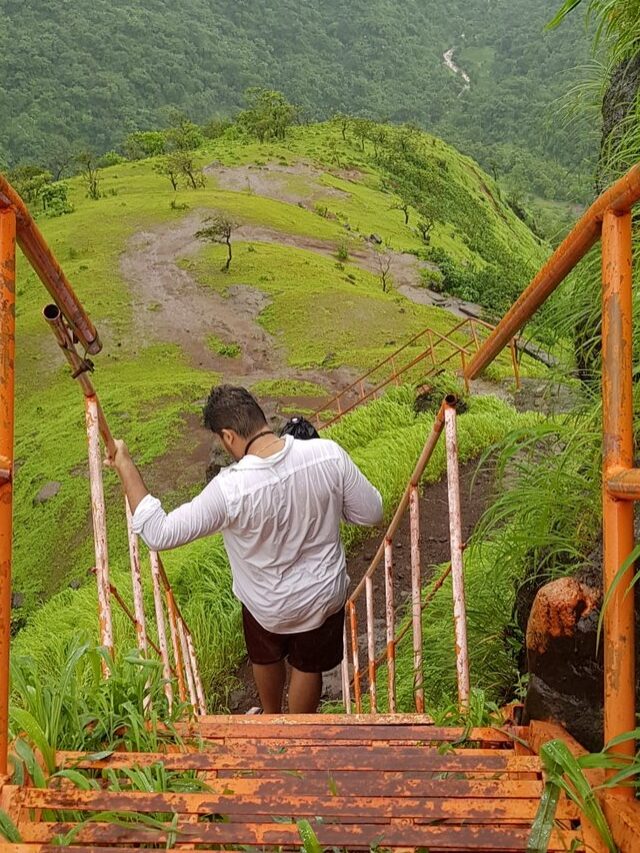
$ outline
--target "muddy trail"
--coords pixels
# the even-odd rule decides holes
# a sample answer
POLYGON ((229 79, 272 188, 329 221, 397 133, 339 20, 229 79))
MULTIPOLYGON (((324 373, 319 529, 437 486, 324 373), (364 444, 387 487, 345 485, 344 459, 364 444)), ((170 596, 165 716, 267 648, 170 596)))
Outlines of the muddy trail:
MULTIPOLYGON (((436 483, 427 485, 423 489, 420 502, 420 544, 423 570, 422 575, 423 585, 434 575, 434 567, 450 559, 447 483, 446 477, 436 483)), ((462 529, 463 541, 467 541, 481 516, 491 503, 495 478, 491 463, 480 465, 476 460, 460 466, 460 489, 462 509, 462 529)), ((396 623, 405 612, 411 597, 410 535, 408 513, 407 512, 394 538, 394 586, 396 623)), ((372 531, 348 556, 347 567, 351 582, 349 590, 353 591, 366 572, 385 533, 386 525, 372 531)), ((228 703, 231 713, 246 713, 250 708, 260 706, 249 662, 245 661, 236 674, 239 684, 230 694, 228 703)), ((384 568, 382 564, 374 576, 374 608, 376 633, 380 652, 384 646, 385 620, 384 568)), ((341 699, 341 668, 325 674, 323 680, 323 701, 341 699)), ((361 669, 366 670, 366 617, 364 594, 357 603, 361 669)))

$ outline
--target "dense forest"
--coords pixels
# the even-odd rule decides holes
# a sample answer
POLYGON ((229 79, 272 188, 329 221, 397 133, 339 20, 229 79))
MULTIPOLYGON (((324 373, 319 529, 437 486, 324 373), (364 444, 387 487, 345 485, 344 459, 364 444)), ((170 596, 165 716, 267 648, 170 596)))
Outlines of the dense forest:
POLYGON ((177 107, 198 123, 239 109, 245 89, 257 85, 277 88, 302 109, 302 118, 317 119, 342 111, 394 122, 415 122, 478 158, 485 168, 510 179, 516 191, 529 187, 538 195, 570 200, 588 196, 595 143, 585 128, 566 124, 558 118, 558 101, 578 79, 591 53, 583 22, 576 16, 559 31, 545 32, 545 24, 557 10, 557 0, 429 0, 410 0, 399 5, 391 0, 313 3, 309 0, 250 0, 240 3, 223 0, 184 0, 179 5, 162 0, 0 0, 3 22, 0 38, 0 163, 36 162, 47 166, 70 150, 90 146, 101 153, 118 146, 129 131, 164 125, 168 107, 177 107), (443 53, 453 48, 453 62, 470 77, 470 83, 443 62, 443 53))

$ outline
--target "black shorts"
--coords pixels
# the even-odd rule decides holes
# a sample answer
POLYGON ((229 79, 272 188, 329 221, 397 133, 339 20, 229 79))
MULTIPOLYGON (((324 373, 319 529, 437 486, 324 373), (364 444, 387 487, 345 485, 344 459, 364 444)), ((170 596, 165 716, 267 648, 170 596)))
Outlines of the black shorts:
POLYGON ((279 634, 268 631, 262 627, 243 604, 242 610, 244 635, 250 662, 260 665, 269 665, 287 659, 291 666, 300 671, 310 673, 323 673, 339 665, 343 657, 343 635, 345 612, 344 606, 334 614, 328 617, 322 625, 309 631, 290 634, 279 634))

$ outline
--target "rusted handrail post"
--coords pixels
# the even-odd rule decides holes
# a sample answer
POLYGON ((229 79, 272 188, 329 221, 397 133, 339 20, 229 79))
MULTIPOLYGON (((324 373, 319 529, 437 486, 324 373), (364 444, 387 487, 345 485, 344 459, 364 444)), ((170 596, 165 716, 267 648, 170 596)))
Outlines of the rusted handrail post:
POLYGON ((148 646, 141 571, 140 563, 138 537, 132 530, 132 516, 128 500, 125 496, 125 510, 128 534, 134 608, 136 623, 136 638, 138 647, 143 655, 147 654, 148 646))
POLYGON ((518 361, 516 343, 515 338, 511 338, 509 345, 510 347, 512 364, 514 375, 516 390, 519 390, 521 386, 520 373, 518 361))
MULTIPOLYGON (((88 443, 92 517, 93 521, 95 558, 99 613, 99 622, 101 643, 112 655, 114 646, 112 620, 111 614, 105 502, 102 475, 102 464, 99 429, 98 403, 95 395, 85 397, 86 423, 88 443)), ((109 669, 104 659, 102 665, 105 676, 109 676, 109 669)))
POLYGON ((194 715, 199 714, 199 707, 195 685, 195 681, 192 664, 189 653, 184 626, 182 620, 178 620, 177 626, 184 670, 186 676, 189 698, 190 703, 192 707, 194 715))
MULTIPOLYGON (((610 210, 604 214, 602 237, 602 265, 603 287, 602 331, 603 459, 603 535, 605 592, 610 589, 621 567, 634 548, 634 507, 631 501, 615 499, 608 491, 608 479, 613 470, 633 468, 632 301, 632 228, 630 211, 620 215, 610 210)), ((635 623, 634 592, 631 583, 634 572, 633 566, 629 566, 604 610, 604 665, 605 673, 604 728, 605 742, 635 729, 635 623)), ((615 748, 615 752, 632 757, 635 753, 635 742, 630 739, 615 748)), ((620 786, 614 790, 619 797, 634 799, 633 787, 620 786)))
POLYGON ((185 675, 183 661, 179 637, 175 603, 171 589, 165 589, 165 597, 169 619, 170 633, 178 685, 178 690, 180 701, 185 703, 187 696, 186 692, 185 675))
POLYGON ((370 704, 370 709, 371 713, 377 713, 377 708, 376 672, 375 659, 375 629, 373 595, 373 582, 371 577, 367 577, 365 583, 366 607, 367 641, 368 669, 370 704))
POLYGON ((341 668, 342 672, 342 689, 343 701, 345 708, 345 713, 352 714, 349 671, 348 654, 349 647, 348 644, 347 617, 347 611, 345 608, 345 619, 343 629, 343 656, 341 668))
POLYGON ((393 560, 393 540, 387 537, 385 541, 385 590, 386 644, 388 711, 395 714, 396 708, 395 681, 395 610, 393 577, 394 573, 393 560))
POLYGON ((11 627, 12 508, 13 502, 14 390, 15 318, 15 262, 16 218, 13 210, 0 210, 0 361, 2 368, 0 387, 0 507, 0 780, 8 774, 9 696, 9 670, 11 627))
POLYGON ((470 695, 466 616, 463 565, 463 549, 461 525, 461 515, 455 407, 448 407, 445 413, 445 438, 446 442, 448 497, 453 597, 456 663, 459 704, 461 708, 468 708, 470 695))
POLYGON ((350 631, 352 651, 354 691, 354 701, 356 713, 361 713, 362 708, 361 699, 361 678, 359 660, 357 617, 355 605, 352 599, 347 602, 347 608, 350 624, 350 631))
POLYGON ((417 713, 424 713, 423 661, 422 654, 422 631, 421 600, 422 594, 421 579, 420 530, 419 507, 419 495, 417 483, 412 483, 409 496, 410 524, 411 574, 412 624, 414 673, 414 698, 417 713))
POLYGON ((165 621, 162 598, 160 570, 159 561, 157 552, 149 551, 150 559, 154 604, 156 619, 156 625, 163 669, 164 689, 168 704, 171 709, 173 700, 173 691, 171 681, 171 669, 169 659, 165 621))
POLYGON ((183 621, 188 649, 195 686, 199 710, 200 715, 206 715, 207 711, 204 689, 199 672, 192 636, 186 623, 183 621))

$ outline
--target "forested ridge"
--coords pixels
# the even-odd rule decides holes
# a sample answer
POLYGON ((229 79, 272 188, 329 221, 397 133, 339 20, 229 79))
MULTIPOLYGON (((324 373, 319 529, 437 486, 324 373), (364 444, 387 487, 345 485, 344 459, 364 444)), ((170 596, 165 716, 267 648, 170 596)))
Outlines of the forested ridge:
POLYGON ((177 107, 199 123, 237 111, 248 86, 262 85, 279 89, 312 120, 340 111, 398 122, 415 122, 450 141, 522 187, 534 180, 533 192, 550 197, 574 199, 586 188, 575 176, 588 174, 595 146, 589 136, 558 121, 554 102, 571 87, 591 50, 581 20, 571 20, 558 32, 546 32, 543 27, 557 9, 557 0, 408 0, 400 4, 391 0, 315 3, 310 0, 250 0, 240 3, 223 0, 184 0, 179 4, 157 0, 0 0, 2 14, 0 76, 0 159, 11 165, 28 160, 46 165, 68 147, 90 146, 101 152, 118 146, 128 132, 165 123, 167 107, 177 107), (443 63, 443 52, 455 47, 454 60, 471 78, 470 87, 443 63))

